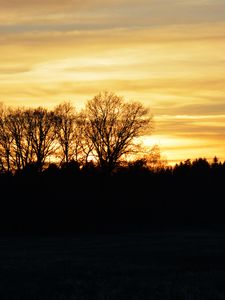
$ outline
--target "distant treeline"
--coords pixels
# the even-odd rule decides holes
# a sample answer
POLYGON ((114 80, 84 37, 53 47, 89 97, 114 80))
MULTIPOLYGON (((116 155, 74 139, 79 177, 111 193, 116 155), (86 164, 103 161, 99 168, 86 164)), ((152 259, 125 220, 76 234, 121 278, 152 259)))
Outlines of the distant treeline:
POLYGON ((77 162, 73 161, 61 165, 51 164, 41 172, 35 168, 30 167, 13 173, 1 173, 0 178, 1 199, 0 204, 0 233, 62 233, 100 231, 111 231, 149 229, 162 226, 203 225, 214 224, 225 224, 225 200, 224 193, 225 171, 225 164, 215 159, 210 164, 204 157, 192 161, 188 160, 180 163, 173 167, 163 166, 159 168, 149 168, 145 159, 131 162, 119 167, 111 174, 103 172, 101 167, 90 162, 81 169, 77 162))

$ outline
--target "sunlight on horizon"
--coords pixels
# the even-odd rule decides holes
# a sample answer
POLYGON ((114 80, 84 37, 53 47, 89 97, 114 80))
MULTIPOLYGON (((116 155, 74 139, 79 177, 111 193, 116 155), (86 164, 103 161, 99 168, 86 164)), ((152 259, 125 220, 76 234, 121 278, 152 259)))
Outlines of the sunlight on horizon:
POLYGON ((218 150, 218 146, 213 144, 210 139, 203 139, 200 141, 189 138, 188 137, 176 138, 172 136, 156 135, 150 136, 145 136, 140 139, 144 146, 150 151, 151 148, 156 145, 159 146, 160 152, 162 159, 166 160, 167 164, 172 166, 178 163, 183 162, 188 159, 193 160, 200 158, 204 158, 211 162, 215 156, 221 161, 225 161, 224 152, 222 148, 219 152, 218 150), (212 151, 209 154, 209 149, 212 151))

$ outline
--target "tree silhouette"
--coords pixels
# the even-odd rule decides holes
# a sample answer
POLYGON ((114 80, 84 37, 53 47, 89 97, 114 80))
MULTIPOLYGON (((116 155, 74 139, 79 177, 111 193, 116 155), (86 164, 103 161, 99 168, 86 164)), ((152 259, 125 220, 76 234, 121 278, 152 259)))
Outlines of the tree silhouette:
POLYGON ((161 154, 160 149, 158 145, 154 145, 150 150, 148 154, 146 156, 145 154, 146 164, 150 170, 151 169, 154 172, 156 172, 165 168, 167 164, 167 163, 166 159, 163 158, 161 154))
POLYGON ((78 113, 73 105, 69 102, 64 102, 56 107, 54 111, 55 123, 56 137, 56 141, 59 145, 57 156, 60 158, 61 164, 70 162, 74 161, 80 164, 86 164, 88 160, 89 155, 93 147, 89 140, 85 139, 85 117, 83 113, 78 113))
POLYGON ((33 155, 32 142, 31 138, 32 136, 29 132, 29 124, 26 111, 20 108, 15 109, 9 109, 9 112, 7 120, 8 129, 10 134, 12 138, 11 156, 13 167, 19 170, 23 169, 28 165, 33 162, 33 155))
POLYGON ((76 127, 76 114, 75 109, 72 105, 71 103, 67 102, 60 104, 55 108, 54 114, 55 112, 56 136, 57 142, 59 143, 61 151, 58 154, 61 161, 61 163, 69 163, 76 155, 79 145, 80 140, 78 136, 78 131, 76 127))
POLYGON ((85 133, 87 138, 91 141, 93 148, 92 154, 97 158, 100 168, 109 173, 113 171, 121 157, 128 153, 132 153, 135 144, 134 139, 142 134, 144 129, 150 128, 152 119, 148 112, 149 112, 140 102, 125 102, 122 97, 120 97, 112 93, 106 92, 97 94, 93 99, 88 101, 85 109, 86 121, 85 133))
POLYGON ((40 107, 35 109, 30 109, 25 112, 27 120, 28 126, 28 134, 31 139, 32 148, 34 155, 35 162, 38 170, 41 171, 47 158, 54 154, 58 145, 55 142, 55 137, 56 133, 54 123, 55 125, 54 118, 54 113, 50 111, 50 112, 43 108, 40 107))

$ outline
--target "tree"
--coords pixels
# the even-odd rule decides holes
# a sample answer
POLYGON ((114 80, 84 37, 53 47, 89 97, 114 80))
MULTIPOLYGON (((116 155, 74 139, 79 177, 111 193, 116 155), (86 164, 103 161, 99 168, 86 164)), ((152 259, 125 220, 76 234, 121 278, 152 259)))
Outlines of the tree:
POLYGON ((160 170, 164 169, 167 163, 166 159, 162 157, 159 146, 158 145, 154 145, 150 150, 150 152, 145 156, 146 162, 146 164, 151 171, 156 172, 160 170))
POLYGON ((58 155, 62 163, 68 164, 69 162, 74 161, 80 164, 80 163, 84 164, 87 162, 87 158, 91 150, 91 146, 87 142, 87 138, 86 140, 84 136, 85 130, 84 131, 85 123, 85 116, 81 113, 77 113, 74 107, 70 102, 65 102, 60 104, 56 107, 54 112, 55 116, 56 132, 56 139, 60 147, 58 155))
POLYGON ((8 108, 1 104, 0 109, 0 148, 1 164, 0 162, 1 167, 1 171, 7 171, 7 172, 11 171, 12 166, 11 161, 11 152, 13 139, 10 133, 10 131, 8 127, 8 118, 9 112, 8 108))
POLYGON ((87 102, 85 109, 86 123, 85 130, 86 136, 93 146, 92 155, 96 158, 101 169, 109 173, 113 171, 122 157, 126 154, 131 153, 134 149, 135 144, 134 140, 142 134, 147 128, 151 128, 152 120, 148 109, 138 102, 125 102, 123 98, 107 91, 99 94, 87 102))
POLYGON ((32 149, 34 157, 34 161, 36 165, 38 170, 41 171, 47 158, 55 154, 56 149, 57 145, 55 141, 55 135, 56 133, 54 125, 54 113, 43 108, 39 107, 40 108, 26 110, 24 117, 26 118, 27 128, 27 134, 31 140, 32 149))
POLYGON ((76 115, 74 107, 68 102, 64 102, 66 103, 59 104, 55 109, 54 114, 55 112, 56 136, 57 142, 59 143, 61 151, 60 150, 59 156, 62 164, 63 162, 67 163, 73 159, 74 157, 74 152, 78 146, 77 144, 79 143, 77 139, 76 120, 76 115))
POLYGON ((11 156, 12 161, 13 169, 20 170, 28 165, 33 162, 33 153, 31 137, 29 133, 29 123, 26 117, 26 110, 20 108, 15 109, 10 109, 7 119, 7 124, 10 136, 12 137, 11 156))

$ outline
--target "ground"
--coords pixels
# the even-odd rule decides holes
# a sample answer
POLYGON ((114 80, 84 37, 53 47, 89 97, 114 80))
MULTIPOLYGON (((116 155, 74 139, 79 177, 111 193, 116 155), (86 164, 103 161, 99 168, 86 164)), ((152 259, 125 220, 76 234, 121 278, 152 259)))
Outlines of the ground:
POLYGON ((145 299, 190 300, 195 299, 214 300, 225 299, 225 232, 224 228, 202 229, 192 229, 177 230, 160 230, 145 232, 108 233, 78 234, 46 236, 1 236, 0 241, 0 299, 20 300, 97 299, 145 299))

